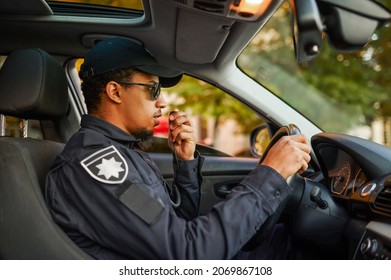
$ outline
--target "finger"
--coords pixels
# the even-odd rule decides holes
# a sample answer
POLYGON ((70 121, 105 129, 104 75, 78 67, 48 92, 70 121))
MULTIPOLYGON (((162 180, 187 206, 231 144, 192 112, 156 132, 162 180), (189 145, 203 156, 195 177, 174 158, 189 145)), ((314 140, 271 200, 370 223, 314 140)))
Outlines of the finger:
POLYGON ((303 156, 303 158, 307 164, 308 163, 311 161, 311 156, 307 153, 306 152, 303 156))
POLYGON ((172 110, 169 114, 169 120, 171 121, 178 117, 179 116, 187 115, 186 114, 186 113, 182 111, 179 111, 179 109, 176 109, 172 110))
POLYGON ((190 144, 194 144, 195 146, 195 139, 194 134, 185 132, 183 132, 183 131, 179 133, 176 139, 176 142, 173 143, 178 143, 180 145, 184 143, 190 144))
POLYGON ((294 145, 299 149, 307 154, 309 154, 311 151, 311 147, 307 144, 302 143, 298 142, 294 142, 296 143, 294 145))
POLYGON ((307 153, 310 153, 311 151, 311 147, 307 139, 304 135, 300 134, 301 135, 285 136, 280 139, 282 145, 287 146, 291 145, 294 146, 307 153))
POLYGON ((271 149, 275 150, 274 149, 278 150, 281 149, 287 149, 287 151, 294 152, 295 149, 298 149, 307 153, 311 152, 309 151, 311 150, 309 145, 305 143, 299 141, 295 141, 300 139, 302 138, 299 138, 291 136, 285 136, 278 140, 276 144, 275 143, 271 149))
POLYGON ((173 114, 180 111, 178 108, 173 109, 172 111, 170 111, 169 115, 173 114))
POLYGON ((309 142, 307 138, 302 134, 299 134, 295 135, 287 136, 289 137, 296 142, 297 142, 309 145, 309 142))
POLYGON ((170 127, 172 130, 179 126, 183 124, 190 126, 191 126, 191 122, 190 121, 185 113, 178 113, 174 115, 171 115, 172 118, 169 123, 170 127))
POLYGON ((307 170, 308 168, 308 163, 307 162, 303 162, 302 166, 298 171, 299 174, 301 174, 307 170))
POLYGON ((195 138, 194 131, 193 127, 185 125, 181 125, 175 129, 171 131, 170 136, 171 136, 170 138, 172 142, 180 142, 187 139, 194 140, 195 138))
POLYGON ((309 162, 310 162, 311 158, 309 154, 300 150, 297 152, 298 162, 298 172, 300 173, 306 170, 307 170, 309 162))
POLYGON ((300 170, 304 170, 303 171, 307 170, 308 167, 311 160, 311 158, 309 154, 305 153, 304 155, 303 153, 303 159, 302 166, 300 170))

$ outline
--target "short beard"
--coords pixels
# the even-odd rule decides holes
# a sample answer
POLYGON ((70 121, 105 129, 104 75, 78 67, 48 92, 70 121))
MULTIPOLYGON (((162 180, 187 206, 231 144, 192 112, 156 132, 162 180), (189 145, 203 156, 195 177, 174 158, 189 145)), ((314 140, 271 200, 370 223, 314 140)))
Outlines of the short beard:
POLYGON ((145 129, 141 129, 143 130, 139 130, 131 134, 139 141, 136 145, 139 149, 146 151, 152 147, 153 143, 153 131, 152 131, 145 129))
POLYGON ((151 140, 153 136, 153 131, 149 130, 145 128, 141 129, 132 133, 131 134, 138 140, 142 141, 142 142, 151 140))

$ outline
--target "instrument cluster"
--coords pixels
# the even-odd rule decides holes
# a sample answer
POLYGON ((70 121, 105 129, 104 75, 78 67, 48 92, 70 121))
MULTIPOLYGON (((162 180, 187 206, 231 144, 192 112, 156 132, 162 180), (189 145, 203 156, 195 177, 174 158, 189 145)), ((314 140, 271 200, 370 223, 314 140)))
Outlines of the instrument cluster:
POLYGON ((363 186, 367 182, 367 178, 360 166, 356 163, 352 157, 342 150, 337 149, 334 147, 324 147, 319 151, 323 156, 325 166, 327 171, 327 175, 329 183, 331 193, 335 195, 348 198, 354 194, 359 187, 363 186))

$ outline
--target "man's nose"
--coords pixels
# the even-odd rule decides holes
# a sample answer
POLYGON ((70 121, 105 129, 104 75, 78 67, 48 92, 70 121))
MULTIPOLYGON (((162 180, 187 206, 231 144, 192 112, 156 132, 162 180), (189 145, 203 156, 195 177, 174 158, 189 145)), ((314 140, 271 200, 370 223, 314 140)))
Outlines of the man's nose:
POLYGON ((156 107, 159 108, 163 108, 167 107, 167 104, 165 99, 162 93, 159 96, 159 97, 156 102, 156 107))

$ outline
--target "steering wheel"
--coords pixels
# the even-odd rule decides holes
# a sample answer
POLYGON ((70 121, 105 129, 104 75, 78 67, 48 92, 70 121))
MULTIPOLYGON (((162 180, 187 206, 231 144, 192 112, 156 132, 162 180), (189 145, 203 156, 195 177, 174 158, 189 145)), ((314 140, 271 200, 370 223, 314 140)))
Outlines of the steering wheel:
MULTIPOLYGON (((287 181, 288 185, 293 189, 292 193, 279 205, 275 213, 268 217, 268 218, 262 225, 258 230, 256 234, 244 245, 243 250, 251 251, 257 247, 260 243, 271 235, 275 226, 280 219, 285 209, 286 210, 294 210, 300 201, 304 190, 304 178, 296 173, 288 178, 287 181)), ((281 127, 274 135, 271 140, 261 158, 259 163, 262 163, 272 146, 280 139, 284 136, 294 135, 301 134, 300 130, 297 126, 293 124, 289 124, 289 125, 281 127)))

